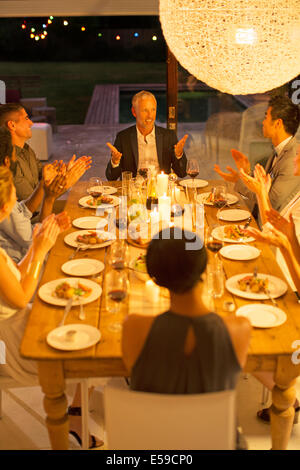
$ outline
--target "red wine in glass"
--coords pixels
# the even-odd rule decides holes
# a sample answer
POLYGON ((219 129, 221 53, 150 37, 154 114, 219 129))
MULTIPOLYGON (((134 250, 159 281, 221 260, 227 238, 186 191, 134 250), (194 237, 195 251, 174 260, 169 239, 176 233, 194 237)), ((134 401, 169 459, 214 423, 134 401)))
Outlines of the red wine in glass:
POLYGON ((221 249, 223 245, 222 242, 215 240, 211 241, 208 241, 207 244, 207 249, 208 249, 214 253, 216 253, 221 249))
POLYGON ((117 261, 113 261, 112 264, 113 269, 118 270, 123 270, 125 267, 125 261, 123 260, 115 260, 117 261))
POLYGON ((194 179, 195 178, 196 178, 199 173, 199 171, 195 170, 188 170, 187 173, 190 177, 194 179))
POLYGON ((140 176, 141 176, 145 179, 147 178, 148 172, 148 168, 139 168, 138 172, 140 176))
POLYGON ((115 289, 108 292, 108 296, 111 297, 109 298, 116 302, 120 302, 125 299, 125 298, 127 294, 125 290, 119 289, 115 289))

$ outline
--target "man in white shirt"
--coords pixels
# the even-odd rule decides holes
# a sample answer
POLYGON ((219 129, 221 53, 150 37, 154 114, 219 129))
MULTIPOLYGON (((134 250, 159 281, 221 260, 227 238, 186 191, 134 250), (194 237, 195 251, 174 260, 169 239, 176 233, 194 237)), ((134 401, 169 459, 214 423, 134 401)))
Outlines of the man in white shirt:
MULTIPOLYGON (((294 159, 296 155, 298 145, 295 137, 300 121, 300 111, 298 106, 294 104, 288 97, 282 96, 275 96, 270 99, 263 123, 263 131, 264 137, 271 139, 274 148, 274 152, 267 161, 265 168, 266 173, 270 174, 272 181, 269 196, 272 207, 280 212, 298 192, 300 185, 300 176, 294 175, 294 159)), ((256 207, 256 199, 255 194, 248 190, 240 178, 239 173, 230 167, 226 167, 231 173, 226 173, 221 171, 219 166, 215 164, 215 171, 227 181, 235 182, 235 190, 245 197, 245 201, 251 211, 256 207)), ((251 174, 250 163, 247 157, 240 152, 233 149, 231 152, 238 169, 243 169, 246 173, 251 174)))
POLYGON ((185 142, 188 136, 186 134, 178 143, 175 132, 155 125, 157 105, 155 97, 152 93, 146 91, 142 91, 133 96, 132 102, 132 112, 136 120, 136 125, 128 128, 118 133, 115 140, 114 145, 107 143, 111 151, 111 157, 106 169, 106 176, 108 180, 115 180, 121 177, 122 171, 131 171, 134 177, 139 169, 147 168, 151 165, 155 167, 158 171, 162 170, 166 173, 170 173, 171 169, 180 177, 186 176, 186 157, 183 150, 185 142))

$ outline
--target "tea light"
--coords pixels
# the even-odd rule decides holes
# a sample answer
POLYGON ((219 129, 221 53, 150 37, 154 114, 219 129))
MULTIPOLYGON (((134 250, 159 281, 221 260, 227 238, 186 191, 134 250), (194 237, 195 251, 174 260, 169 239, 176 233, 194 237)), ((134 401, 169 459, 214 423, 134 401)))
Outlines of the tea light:
POLYGON ((157 286, 151 279, 145 282, 146 289, 146 292, 147 296, 153 303, 157 303, 159 299, 159 294, 160 290, 159 286, 157 286))
POLYGON ((170 221, 171 203, 171 198, 167 196, 164 194, 163 196, 159 197, 159 214, 160 220, 169 222, 170 221))
POLYGON ((164 174, 164 172, 161 172, 161 173, 157 175, 157 191, 158 197, 162 196, 167 193, 168 187, 168 175, 164 174))

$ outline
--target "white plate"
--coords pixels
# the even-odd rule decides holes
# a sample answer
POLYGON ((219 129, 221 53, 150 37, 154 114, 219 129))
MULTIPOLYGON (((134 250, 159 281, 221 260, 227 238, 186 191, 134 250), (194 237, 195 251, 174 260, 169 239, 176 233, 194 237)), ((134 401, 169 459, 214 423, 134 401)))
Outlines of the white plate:
MULTIPOLYGON (((206 202, 206 200, 211 193, 212 192, 204 192, 206 193, 202 193, 197 196, 197 202, 201 203, 202 204, 213 206, 213 203, 211 202, 206 202)), ((226 198, 227 204, 231 205, 236 203, 239 199, 236 195, 230 194, 226 194, 226 198)))
MULTIPOLYGON (((58 285, 64 282, 68 282, 72 287, 78 287, 78 282, 82 283, 85 286, 92 289, 91 294, 87 297, 81 297, 81 303, 86 304, 90 303, 100 297, 102 290, 100 286, 95 282, 88 279, 80 278, 62 278, 47 282, 47 283, 40 287, 38 293, 42 300, 53 305, 60 306, 64 307, 67 303, 68 299, 59 298, 54 295, 55 290, 58 285)), ((81 305, 78 299, 74 298, 72 305, 73 306, 81 305)))
POLYGON ((72 351, 84 349, 92 346, 99 342, 101 335, 100 331, 96 328, 92 326, 85 324, 70 324, 68 325, 64 325, 53 330, 48 334, 46 339, 48 344, 53 348, 68 351, 72 351), (72 342, 66 338, 66 334, 69 331, 75 331, 72 342))
MULTIPOLYGON (((101 189, 101 193, 104 194, 108 195, 116 193, 119 190, 115 187, 107 186, 104 185, 100 187, 101 189)), ((95 186, 90 188, 89 189, 88 187, 87 192, 92 191, 99 191, 99 187, 100 186, 95 186)))
POLYGON ((260 255, 261 251, 255 247, 248 245, 236 244, 234 245, 230 245, 222 247, 220 251, 221 255, 226 258, 233 260, 237 260, 242 261, 251 260, 256 258, 260 255))
POLYGON ((236 311, 236 316, 242 316, 248 318, 251 323, 253 327, 263 328, 267 328, 276 327, 282 324, 286 321, 287 317, 285 312, 278 308, 271 305, 265 304, 249 304, 241 307, 236 311))
POLYGON ((81 259, 77 259, 66 262, 60 267, 65 274, 73 276, 90 276, 101 272, 104 268, 104 264, 100 261, 94 259, 85 258, 81 259))
POLYGON ((77 228, 85 229, 90 230, 94 230, 99 229, 97 230, 104 228, 107 224, 108 223, 107 219, 101 217, 91 216, 89 217, 83 217, 73 220, 72 224, 77 228))
POLYGON ((224 234, 224 227, 226 226, 220 226, 213 229, 212 234, 215 239, 229 243, 249 243, 254 241, 255 239, 252 237, 241 237, 240 239, 234 240, 230 238, 227 238, 224 234))
MULTIPOLYGON (((252 275, 254 273, 242 273, 234 276, 228 279, 225 284, 227 290, 233 294, 243 298, 255 300, 267 300, 269 299, 268 295, 262 292, 260 293, 255 293, 248 291, 243 291, 239 289, 238 280, 242 279, 243 277, 252 275)), ((285 293, 287 289, 287 284, 281 279, 271 275, 265 274, 257 273, 257 277, 262 279, 269 278, 269 285, 268 289, 271 297, 275 298, 279 297, 285 293)))
POLYGON ((87 204, 87 202, 90 198, 91 200, 91 196, 87 196, 83 197, 79 200, 79 205, 83 206, 82 207, 94 209, 104 209, 117 206, 120 204, 120 198, 112 195, 113 196, 109 196, 112 200, 112 202, 108 204, 92 205, 87 204))
POLYGON ((250 217, 251 213, 250 212, 246 210, 236 209, 230 209, 228 210, 223 210, 218 212, 217 216, 220 220, 229 221, 239 221, 244 220, 250 217))
MULTIPOLYGON (((109 240, 107 241, 103 241, 103 243, 95 244, 96 245, 88 244, 84 244, 83 248, 91 249, 95 249, 104 247, 109 245, 116 239, 116 235, 110 232, 102 231, 97 229, 97 233, 99 236, 103 236, 109 240)), ((86 234, 90 232, 89 230, 80 230, 82 231, 78 231, 72 232, 65 236, 64 240, 66 244, 70 245, 69 246, 77 248, 78 244, 77 240, 77 236, 86 234)))
POLYGON ((208 181, 195 178, 197 179, 192 180, 192 179, 181 180, 179 183, 181 186, 191 188, 200 188, 205 187, 208 185, 208 181))

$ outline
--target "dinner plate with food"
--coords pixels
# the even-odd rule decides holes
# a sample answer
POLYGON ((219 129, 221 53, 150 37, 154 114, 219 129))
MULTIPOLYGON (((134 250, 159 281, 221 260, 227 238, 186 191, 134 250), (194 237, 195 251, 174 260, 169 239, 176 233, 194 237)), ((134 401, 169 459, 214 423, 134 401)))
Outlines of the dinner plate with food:
POLYGON ((111 186, 105 185, 101 185, 103 186, 94 186, 87 189, 87 191, 91 196, 93 192, 94 193, 95 193, 97 197, 97 192, 98 194, 102 194, 109 195, 114 194, 119 190, 116 188, 111 186))
POLYGON ((120 198, 116 196, 110 195, 100 195, 96 197, 88 196, 82 197, 79 201, 79 205, 86 208, 101 209, 105 209, 109 207, 115 207, 119 205, 120 203, 120 198))
POLYGON ((186 188, 202 188, 208 186, 208 181, 201 179, 196 178, 194 179, 188 179, 182 180, 178 183, 183 187, 186 188))
POLYGON ((72 277, 73 278, 64 278, 58 279, 48 282, 42 286, 40 288, 38 292, 40 298, 44 301, 53 305, 65 307, 71 297, 73 297, 72 306, 87 304, 92 302, 101 296, 102 290, 100 286, 95 282, 88 279, 72 277))
POLYGON ((137 278, 138 278, 143 281, 149 280, 149 276, 147 271, 146 262, 146 254, 141 253, 138 257, 131 260, 129 264, 130 269, 132 269, 137 278))
POLYGON ((270 297, 275 298, 279 297, 285 293, 287 289, 287 284, 279 278, 268 274, 259 273, 255 274, 251 273, 245 273, 236 275, 228 279, 225 284, 227 290, 233 294, 247 299, 260 300, 269 300, 270 297))
POLYGON ((102 229, 106 226, 108 222, 106 218, 94 216, 89 216, 87 217, 81 217, 73 220, 72 223, 76 228, 91 230, 102 229))
POLYGON ((242 232, 244 225, 233 224, 235 225, 224 225, 216 227, 212 231, 212 236, 217 240, 229 243, 249 243, 254 241, 255 239, 246 235, 242 232))
POLYGON ((284 311, 272 305, 259 303, 261 304, 248 304, 241 307, 236 310, 236 316, 242 316, 248 318, 248 319, 253 327, 262 328, 267 328, 276 327, 281 325, 286 322, 287 317, 284 311))
POLYGON ((233 222, 245 220, 251 217, 251 213, 249 211, 240 209, 227 209, 225 210, 220 210, 217 215, 218 219, 225 221, 233 222))
POLYGON ((224 197, 220 196, 221 197, 216 197, 213 192, 204 192, 206 193, 202 193, 197 196, 197 201, 198 203, 212 206, 216 205, 217 206, 223 204, 227 205, 226 204, 230 205, 234 204, 239 200, 237 196, 236 195, 227 193, 224 197))
POLYGON ((78 231, 72 232, 66 235, 64 239, 65 243, 70 246, 76 248, 80 245, 84 248, 91 249, 95 249, 104 247, 110 245, 116 239, 116 235, 114 233, 100 230, 95 231, 91 230, 82 230, 78 231))
POLYGON ((136 224, 132 223, 129 226, 128 230, 128 234, 127 241, 130 245, 140 248, 147 248, 151 240, 151 227, 149 224, 145 223, 140 223, 136 224))
POLYGON ((101 338, 101 334, 99 330, 91 325, 83 324, 68 324, 57 328, 48 333, 46 340, 48 344, 52 347, 56 349, 67 351, 73 351, 78 350, 85 349, 94 345, 99 342, 101 338))
POLYGON ((233 245, 228 245, 221 248, 220 253, 222 256, 228 259, 233 260, 244 261, 251 260, 255 259, 260 256, 261 252, 260 250, 253 246, 240 244, 235 244, 233 245))

